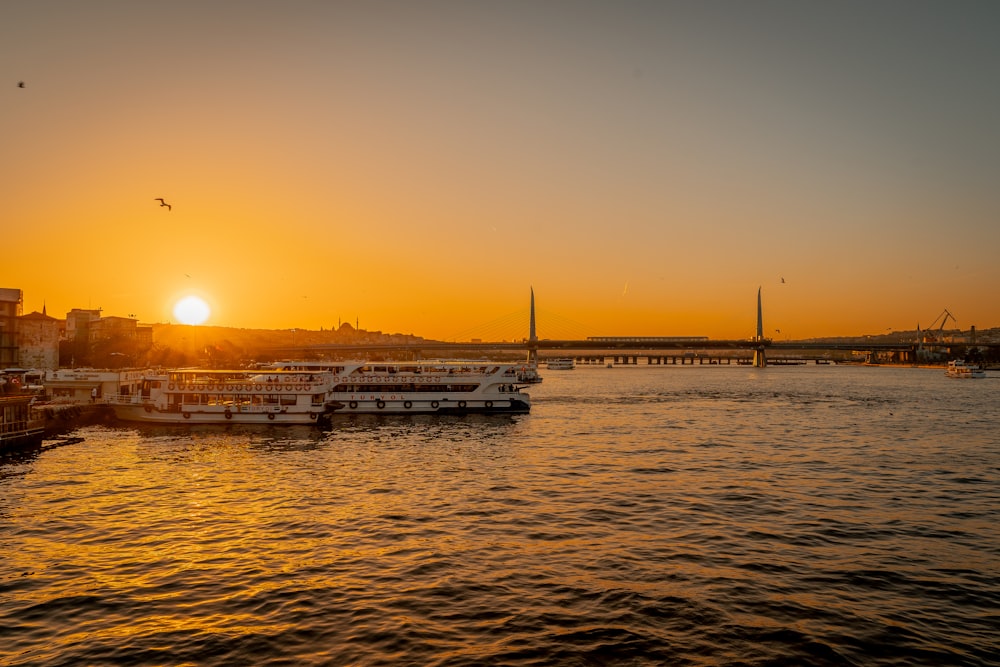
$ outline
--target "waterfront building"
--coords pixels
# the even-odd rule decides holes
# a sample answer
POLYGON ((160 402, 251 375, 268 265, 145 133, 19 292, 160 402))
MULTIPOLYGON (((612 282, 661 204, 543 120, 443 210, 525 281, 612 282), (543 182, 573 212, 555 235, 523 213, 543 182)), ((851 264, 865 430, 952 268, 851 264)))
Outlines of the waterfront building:
POLYGON ((90 353, 90 324, 100 318, 102 309, 82 309, 74 308, 66 315, 65 338, 67 348, 64 352, 60 361, 60 366, 91 366, 90 353))
POLYGON ((138 370, 120 371, 122 372, 94 369, 63 369, 48 372, 44 382, 47 394, 53 403, 87 403, 95 400, 102 402, 107 398, 118 396, 132 396, 140 392, 144 371, 138 370))
POLYGON ((56 370, 59 366, 59 353, 61 320, 47 315, 43 305, 43 313, 35 312, 20 317, 18 323, 18 344, 19 358, 18 365, 23 368, 42 370, 56 370))
POLYGON ((89 357, 93 365, 112 368, 141 365, 146 353, 152 347, 152 326, 140 327, 136 319, 130 317, 106 316, 89 322, 88 345, 89 357))
POLYGON ((22 312, 23 295, 21 289, 11 288, 0 288, 0 368, 4 368, 17 366, 19 362, 18 347, 18 319, 22 312))

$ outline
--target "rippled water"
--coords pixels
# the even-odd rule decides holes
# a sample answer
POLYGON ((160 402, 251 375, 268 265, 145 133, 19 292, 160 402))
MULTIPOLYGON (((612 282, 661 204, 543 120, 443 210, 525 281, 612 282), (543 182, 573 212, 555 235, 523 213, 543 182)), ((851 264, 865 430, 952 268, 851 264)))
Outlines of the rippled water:
POLYGON ((531 415, 499 417, 347 417, 326 434, 306 427, 90 427, 76 432, 84 441, 0 461, 0 663, 11 665, 151 664, 682 665, 747 664, 996 664, 1000 633, 1000 377, 977 381, 948 380, 941 371, 837 366, 752 369, 743 367, 589 368, 549 373, 533 393, 531 415))

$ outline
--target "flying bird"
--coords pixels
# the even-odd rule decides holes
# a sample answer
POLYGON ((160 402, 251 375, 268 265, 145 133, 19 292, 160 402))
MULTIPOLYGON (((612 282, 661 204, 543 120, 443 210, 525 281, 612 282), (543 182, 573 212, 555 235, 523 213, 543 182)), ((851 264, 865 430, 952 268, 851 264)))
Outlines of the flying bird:
POLYGON ((786 281, 785 280, 782 276, 779 281, 783 284, 785 284, 786 281))
POLYGON ((20 88, 25 88, 25 82, 23 81, 19 81, 17 85, 20 88))
POLYGON ((170 212, 172 209, 171 205, 165 202, 163 198, 155 198, 155 200, 159 201, 161 207, 167 207, 170 212))

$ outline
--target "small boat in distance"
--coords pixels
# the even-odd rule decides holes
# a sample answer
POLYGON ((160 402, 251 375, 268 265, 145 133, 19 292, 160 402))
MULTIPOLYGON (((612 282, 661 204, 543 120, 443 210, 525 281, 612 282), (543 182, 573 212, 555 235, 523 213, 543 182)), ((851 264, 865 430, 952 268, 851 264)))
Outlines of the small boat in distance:
POLYGON ((547 369, 552 370, 573 370, 575 367, 575 361, 571 358, 559 358, 557 359, 551 359, 546 362, 547 369))
POLYGON ((969 364, 962 360, 953 360, 948 363, 946 374, 947 377, 956 378, 971 379, 986 378, 985 370, 974 364, 969 364))
POLYGON ((521 365, 517 373, 517 381, 526 384, 534 384, 541 383, 543 379, 539 372, 536 364, 521 365))

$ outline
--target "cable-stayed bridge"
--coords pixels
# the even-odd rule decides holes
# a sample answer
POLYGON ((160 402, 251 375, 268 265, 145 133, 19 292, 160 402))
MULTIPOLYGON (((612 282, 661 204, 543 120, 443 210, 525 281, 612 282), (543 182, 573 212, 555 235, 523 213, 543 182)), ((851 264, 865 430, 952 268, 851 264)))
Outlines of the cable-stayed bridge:
MULTIPOLYGON (((640 359, 651 365, 696 363, 749 364, 760 367, 773 363, 799 363, 811 360, 819 362, 851 358, 861 352, 869 362, 882 359, 903 363, 917 362, 923 350, 946 350, 965 343, 905 341, 875 341, 868 339, 825 341, 775 341, 764 336, 761 294, 758 289, 756 335, 746 339, 711 339, 706 337, 674 336, 611 336, 550 339, 537 337, 534 295, 532 289, 529 312, 527 337, 517 339, 509 334, 512 322, 524 322, 523 313, 504 317, 485 326, 485 331, 505 331, 504 339, 491 341, 472 337, 470 333, 482 334, 483 328, 470 329, 455 336, 472 340, 433 341, 429 340, 383 343, 302 345, 269 348, 275 354, 295 356, 308 355, 344 357, 361 354, 378 358, 404 358, 523 357, 529 364, 553 357, 572 357, 587 363, 638 364, 640 359)), ((976 344, 980 347, 997 348, 997 344, 976 344)))

